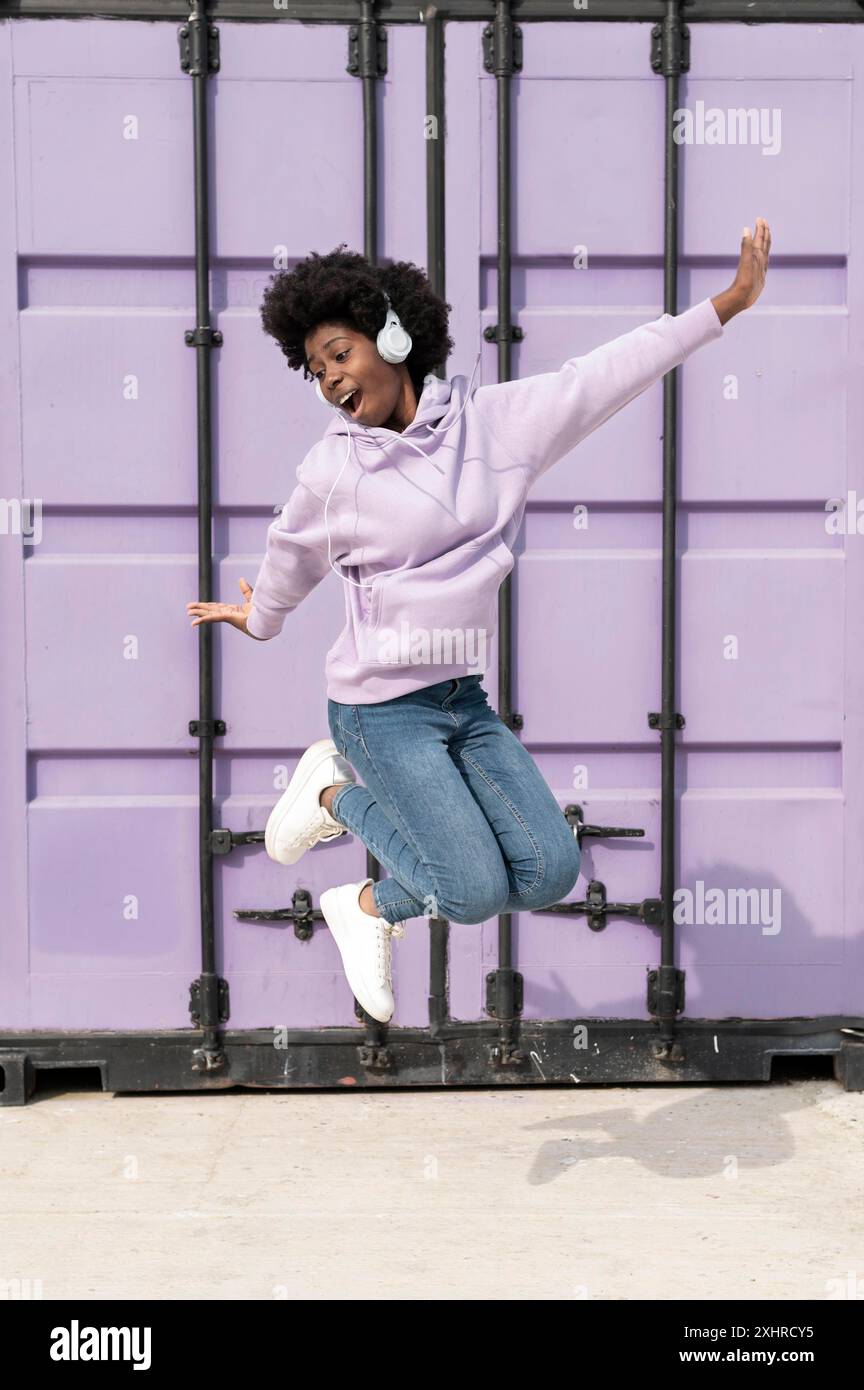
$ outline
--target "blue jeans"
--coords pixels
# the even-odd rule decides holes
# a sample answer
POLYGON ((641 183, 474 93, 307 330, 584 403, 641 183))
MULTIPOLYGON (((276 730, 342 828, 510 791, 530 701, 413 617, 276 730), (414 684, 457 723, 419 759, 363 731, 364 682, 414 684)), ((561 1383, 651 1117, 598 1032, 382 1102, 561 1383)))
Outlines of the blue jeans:
POLYGON ((339 751, 353 767, 359 781, 342 786, 332 800, 332 816, 362 840, 391 876, 377 881, 372 889, 379 915, 392 924, 416 916, 438 916, 458 923, 479 923, 500 913, 544 907, 564 899, 578 878, 581 854, 578 841, 530 754, 490 706, 479 674, 446 680, 388 701, 348 706, 328 699, 329 731, 339 751))

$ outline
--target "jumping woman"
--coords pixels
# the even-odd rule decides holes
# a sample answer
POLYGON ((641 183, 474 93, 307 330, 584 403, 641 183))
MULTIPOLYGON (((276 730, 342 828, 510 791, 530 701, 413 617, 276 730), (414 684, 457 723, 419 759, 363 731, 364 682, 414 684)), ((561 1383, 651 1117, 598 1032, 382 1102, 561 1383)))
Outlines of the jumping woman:
POLYGON ((367 1014, 384 1023, 392 1017, 391 936, 404 936, 403 922, 415 916, 438 916, 460 923, 479 923, 500 913, 542 908, 565 898, 581 869, 579 844, 529 752, 493 710, 481 682, 496 626, 498 589, 515 562, 512 551, 532 484, 590 433, 700 347, 722 336, 725 322, 754 303, 764 286, 770 250, 769 224, 758 217, 753 235, 745 227, 736 276, 731 287, 676 316, 665 314, 547 373, 478 387, 461 375, 445 381, 433 373, 455 346, 448 334, 448 304, 433 292, 423 271, 408 261, 380 267, 341 247, 272 276, 261 307, 263 328, 333 413, 328 425, 296 470, 297 486, 268 530, 266 554, 252 589, 241 577, 242 604, 189 602, 191 624, 225 621, 259 641, 278 635, 285 619, 333 568, 344 583, 346 623, 325 660, 330 735, 310 745, 266 823, 265 847, 272 859, 290 866, 312 845, 353 832, 390 875, 332 887, 321 894, 321 911, 338 946, 349 985, 367 1014))

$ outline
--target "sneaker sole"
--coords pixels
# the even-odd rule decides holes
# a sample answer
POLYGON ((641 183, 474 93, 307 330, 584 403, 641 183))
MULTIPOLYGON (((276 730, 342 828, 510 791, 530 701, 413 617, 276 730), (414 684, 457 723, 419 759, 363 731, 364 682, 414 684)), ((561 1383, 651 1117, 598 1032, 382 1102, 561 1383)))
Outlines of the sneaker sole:
POLYGON ((283 822, 292 812, 298 799, 309 783, 315 771, 325 758, 339 754, 332 739, 321 739, 309 746, 302 756, 287 788, 271 812, 265 828, 265 848, 269 857, 284 865, 295 864, 306 851, 302 849, 289 858, 274 853, 276 841, 283 822))

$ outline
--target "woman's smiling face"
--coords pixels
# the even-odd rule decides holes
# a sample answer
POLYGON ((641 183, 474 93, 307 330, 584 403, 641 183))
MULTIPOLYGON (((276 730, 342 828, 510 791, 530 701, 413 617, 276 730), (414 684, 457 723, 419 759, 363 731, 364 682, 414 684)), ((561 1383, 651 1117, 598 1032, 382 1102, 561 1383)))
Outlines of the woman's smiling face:
POLYGON ((416 410, 416 399, 405 364, 395 365, 385 362, 371 339, 342 323, 326 322, 319 325, 303 340, 308 368, 319 382, 324 398, 333 405, 340 406, 357 422, 372 427, 384 425, 401 430, 410 422, 416 410))

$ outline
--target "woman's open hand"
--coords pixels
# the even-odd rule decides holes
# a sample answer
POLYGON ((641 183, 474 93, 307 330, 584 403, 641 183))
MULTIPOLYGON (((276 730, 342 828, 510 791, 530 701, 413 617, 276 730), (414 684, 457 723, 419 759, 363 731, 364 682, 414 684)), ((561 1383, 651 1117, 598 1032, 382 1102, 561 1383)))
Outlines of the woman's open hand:
POLYGON ((750 236, 750 227, 745 227, 745 233, 740 240, 740 254, 737 271, 731 285, 719 295, 712 295, 711 300, 722 324, 744 309, 755 303, 765 286, 765 277, 768 273, 768 258, 771 252, 771 229, 763 217, 756 217, 756 234, 750 236))
POLYGON ((246 621, 251 608, 253 591, 244 578, 240 578, 239 585, 245 601, 241 604, 232 604, 217 602, 191 602, 186 604, 187 612, 193 619, 191 624, 193 628, 203 622, 226 622, 251 636, 253 635, 247 632, 246 621))
POLYGON ((730 288, 711 298, 721 322, 725 324, 732 316, 751 306, 758 298, 764 287, 768 265, 771 243, 770 226, 764 218, 757 216, 755 233, 751 235, 750 228, 744 227, 739 262, 734 282, 730 288))
POLYGON ((737 293, 742 310, 750 307, 760 295, 764 286, 768 265, 771 242, 770 226, 764 218, 757 216, 755 234, 751 236, 749 227, 744 227, 739 264, 732 290, 737 293))

